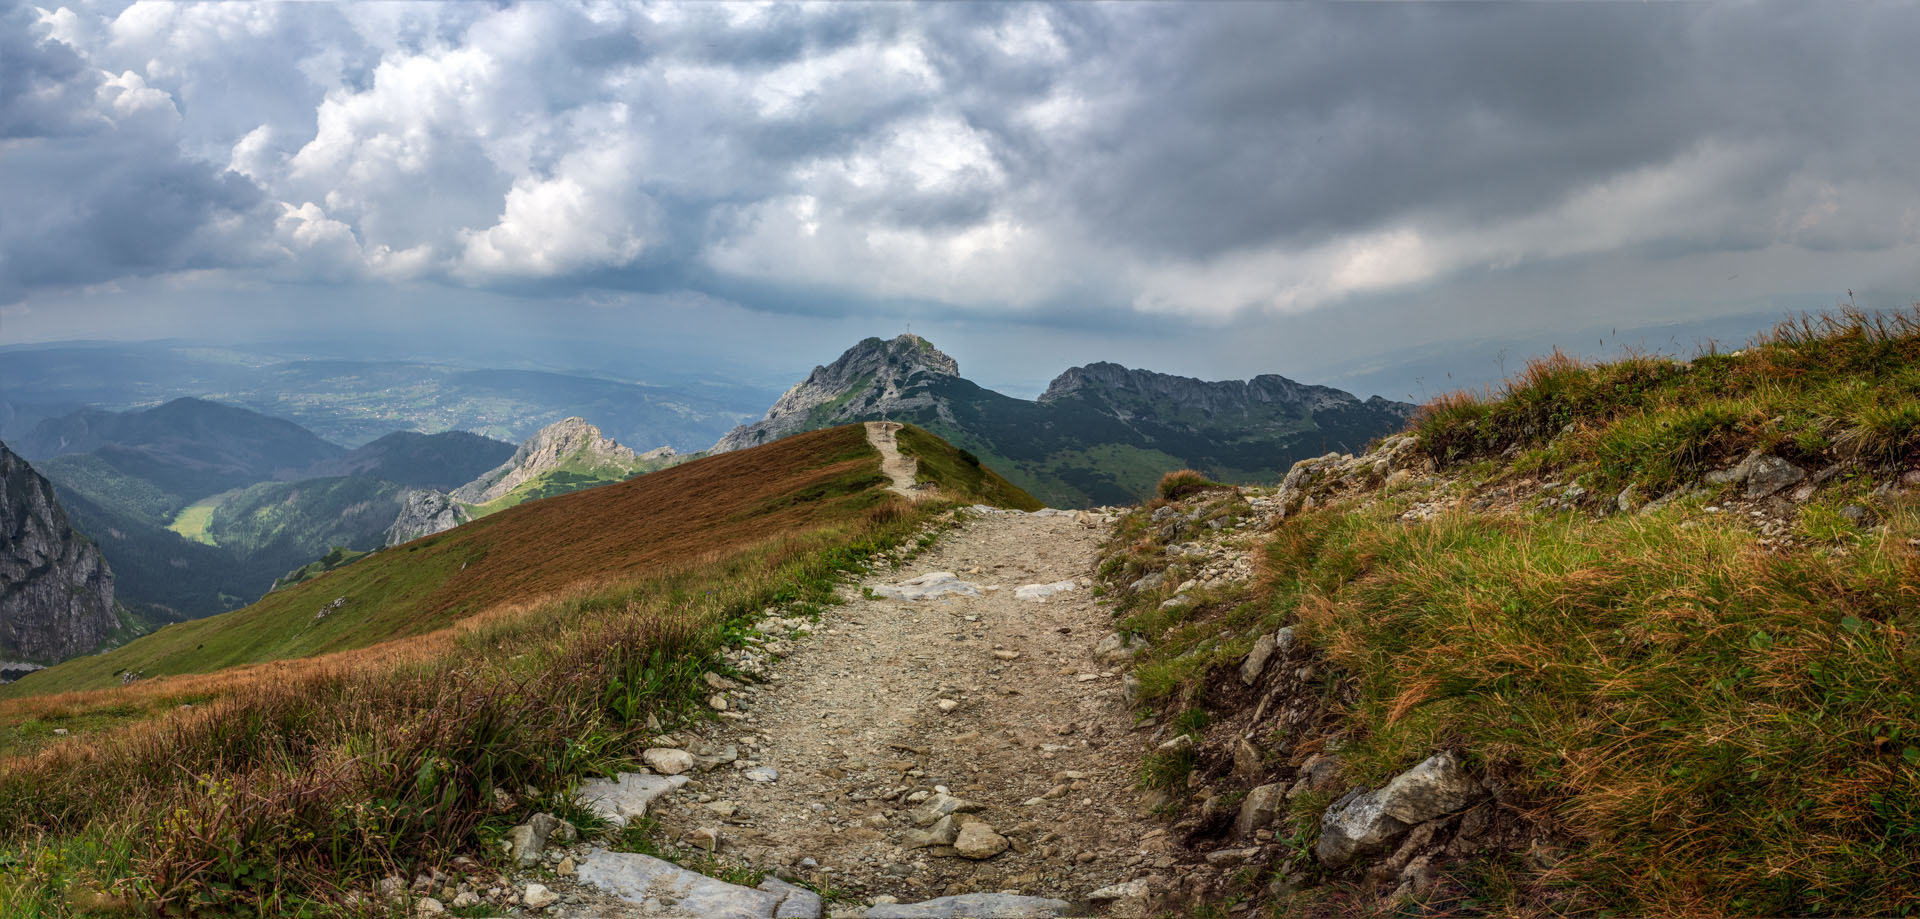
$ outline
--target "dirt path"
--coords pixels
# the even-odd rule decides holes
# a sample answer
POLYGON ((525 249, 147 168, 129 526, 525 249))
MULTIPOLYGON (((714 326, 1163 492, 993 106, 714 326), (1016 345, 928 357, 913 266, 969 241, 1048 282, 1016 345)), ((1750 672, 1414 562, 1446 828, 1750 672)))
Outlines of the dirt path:
POLYGON ((888 490, 912 500, 920 500, 916 487, 917 460, 902 455, 897 448, 896 432, 902 427, 902 423, 886 422, 866 422, 865 427, 868 441, 882 456, 882 470, 891 480, 888 490))
POLYGON ((741 762, 702 775, 656 808, 666 838, 679 841, 716 829, 725 861, 765 870, 784 870, 864 900, 887 895, 908 903, 941 895, 1010 890, 1071 900, 1152 871, 1168 841, 1142 816, 1136 784, 1141 737, 1133 734, 1119 673, 1094 661, 1092 652, 1111 624, 1084 584, 1108 521, 1102 514, 984 514, 902 569, 870 578, 865 587, 883 587, 927 572, 945 571, 981 586, 981 595, 919 600, 861 598, 830 610, 818 633, 802 640, 765 685, 731 691, 742 712, 694 744, 738 744, 741 762), (975 861, 949 847, 903 848, 916 826, 911 814, 937 785, 982 807, 975 816, 1009 841, 1008 851, 975 861), (1072 580, 1075 587, 1041 601, 1015 598, 1018 586, 1072 580), (774 782, 752 781, 752 766, 770 766, 780 774, 774 782))

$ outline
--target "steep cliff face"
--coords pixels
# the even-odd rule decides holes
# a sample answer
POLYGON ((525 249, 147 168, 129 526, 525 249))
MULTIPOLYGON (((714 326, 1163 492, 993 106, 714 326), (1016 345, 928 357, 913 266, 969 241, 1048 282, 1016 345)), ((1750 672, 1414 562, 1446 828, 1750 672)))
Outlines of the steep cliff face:
POLYGON ((386 533, 386 545, 397 545, 450 529, 467 522, 469 515, 463 506, 444 493, 427 489, 408 489, 401 494, 401 512, 386 533))
POLYGON ((816 367, 805 380, 788 390, 760 421, 735 428, 712 447, 711 453, 722 453, 759 445, 800 432, 889 415, 907 415, 938 406, 938 398, 927 390, 927 384, 960 375, 957 362, 917 335, 904 334, 893 339, 868 338, 855 345, 830 365, 816 367))
POLYGON ((51 484, 5 445, 0 443, 0 660, 19 659, 45 663, 92 651, 106 640, 118 623, 115 611, 113 577, 98 549, 74 531, 56 500, 51 484))

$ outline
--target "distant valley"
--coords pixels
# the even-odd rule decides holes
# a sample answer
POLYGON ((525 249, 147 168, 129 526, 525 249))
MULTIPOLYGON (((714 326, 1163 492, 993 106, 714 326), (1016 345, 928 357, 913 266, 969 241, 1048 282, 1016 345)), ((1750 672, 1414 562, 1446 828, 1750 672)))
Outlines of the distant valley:
POLYGON ((563 419, 516 446, 467 432, 393 432, 349 451, 290 421, 207 400, 181 398, 151 409, 119 413, 90 408, 42 421, 16 443, 50 481, 74 527, 97 543, 118 576, 120 602, 150 626, 209 615, 249 604, 280 582, 295 582, 380 548, 425 536, 530 500, 616 481, 679 462, 680 455, 666 446, 641 455, 613 441, 580 418, 563 419))
POLYGON ((668 445, 685 452, 700 450, 737 424, 755 418, 773 394, 759 387, 708 379, 678 379, 662 384, 523 368, 479 368, 420 361, 362 361, 298 359, 248 351, 149 343, 16 347, 0 352, 0 439, 12 444, 44 420, 87 408, 118 410, 151 407, 182 396, 198 397, 290 420, 325 440, 353 448, 395 431, 465 431, 515 443, 568 416, 586 416, 619 442, 645 447, 668 445))

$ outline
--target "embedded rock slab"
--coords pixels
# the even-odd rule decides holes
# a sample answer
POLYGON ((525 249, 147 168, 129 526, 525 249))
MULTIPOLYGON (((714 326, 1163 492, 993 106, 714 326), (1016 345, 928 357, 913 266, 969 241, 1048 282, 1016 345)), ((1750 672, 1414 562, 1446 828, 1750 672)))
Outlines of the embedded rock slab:
POLYGON ((577 795, 582 804, 617 827, 624 827, 630 819, 644 816, 652 801, 667 792, 686 784, 689 780, 684 774, 669 777, 634 773, 623 773, 612 780, 599 778, 587 779, 580 784, 577 795))
POLYGON ((1382 850, 1417 824, 1461 810, 1483 799, 1488 793, 1450 751, 1434 756, 1395 778, 1378 791, 1354 791, 1341 798, 1325 811, 1316 854, 1322 864, 1332 867, 1346 864, 1358 856, 1382 850))
POLYGON ((589 851, 578 867, 578 880, 639 907, 641 917, 700 917, 704 919, 819 919, 822 902, 816 894, 771 878, 756 889, 729 884, 646 855, 635 853, 618 853, 596 848, 589 851))
POLYGON ((1079 586, 1077 580, 1066 580, 1047 584, 1034 584, 1024 585, 1016 588, 1014 595, 1017 600, 1042 602, 1053 595, 1072 591, 1079 586))
POLYGON ((954 896, 948 896, 913 904, 887 904, 870 907, 865 914, 866 919, 1052 919, 1071 906, 1065 901, 1045 898, 996 893, 976 893, 954 896))
POLYGON ((892 585, 880 585, 871 588, 872 593, 878 597, 912 600, 926 600, 948 595, 971 597, 983 596, 982 588, 977 584, 959 579, 953 572, 935 571, 892 585))

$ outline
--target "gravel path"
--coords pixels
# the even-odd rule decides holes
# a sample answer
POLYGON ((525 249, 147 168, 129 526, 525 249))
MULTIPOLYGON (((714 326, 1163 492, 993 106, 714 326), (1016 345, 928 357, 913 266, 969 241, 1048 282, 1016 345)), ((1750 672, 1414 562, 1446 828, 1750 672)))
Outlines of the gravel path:
POLYGON ((979 586, 981 595, 918 600, 858 599, 830 610, 818 633, 802 640, 765 685, 730 692, 743 711, 699 739, 709 747, 737 743, 743 759, 732 768, 694 774, 693 784, 662 801, 656 812, 669 840, 693 839, 700 830, 717 830, 724 860, 766 870, 781 869, 864 900, 887 895, 909 902, 940 895, 1009 890, 1076 900, 1096 889, 1144 874, 1162 859, 1167 840, 1142 815, 1136 784, 1142 737, 1133 733, 1119 673, 1093 660, 1093 648, 1109 632, 1109 616, 1081 584, 1041 601, 1015 599, 1018 586, 1085 579, 1109 520, 1100 513, 993 513, 980 516, 902 569, 874 576, 863 586, 880 587, 941 570, 979 586), (961 856, 951 846, 904 849, 917 799, 938 786, 982 807, 974 816, 1009 841, 1007 851, 982 860, 961 856), (763 783, 749 779, 753 765, 774 767, 779 779, 763 783))
POLYGON ((916 488, 917 460, 904 456, 898 451, 896 433, 903 425, 896 422, 866 422, 865 427, 868 441, 882 456, 881 470, 891 481, 888 490, 912 500, 920 500, 916 488))

